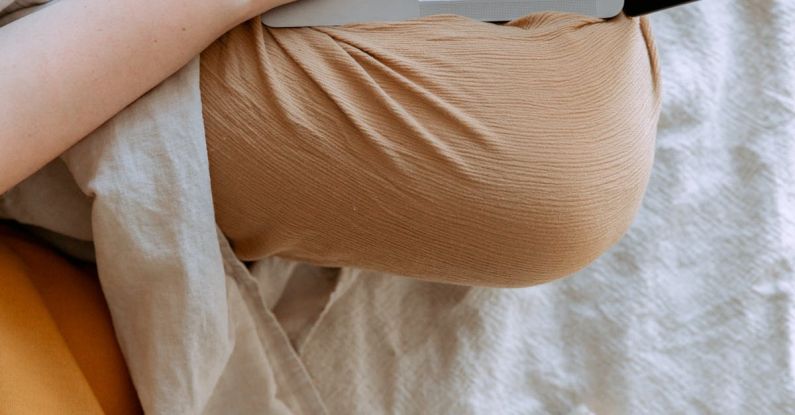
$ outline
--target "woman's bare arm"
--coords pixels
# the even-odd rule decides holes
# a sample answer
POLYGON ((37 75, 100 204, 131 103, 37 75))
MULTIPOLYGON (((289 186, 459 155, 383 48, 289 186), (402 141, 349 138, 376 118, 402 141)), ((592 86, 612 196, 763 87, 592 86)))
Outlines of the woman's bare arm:
POLYGON ((63 0, 53 5, 0 28, 0 195, 67 149, 150 89, 175 72, 215 39, 236 25, 287 0, 63 0))

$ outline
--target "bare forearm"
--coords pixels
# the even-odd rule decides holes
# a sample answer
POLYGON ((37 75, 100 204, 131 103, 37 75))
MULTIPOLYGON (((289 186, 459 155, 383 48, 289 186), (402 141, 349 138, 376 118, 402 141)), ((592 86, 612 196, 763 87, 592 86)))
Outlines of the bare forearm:
POLYGON ((258 12, 278 4, 278 0, 245 1, 240 0, 63 0, 58 3, 28 16, 0 29, 0 167, 0 194, 57 156, 178 69, 224 32, 258 12))

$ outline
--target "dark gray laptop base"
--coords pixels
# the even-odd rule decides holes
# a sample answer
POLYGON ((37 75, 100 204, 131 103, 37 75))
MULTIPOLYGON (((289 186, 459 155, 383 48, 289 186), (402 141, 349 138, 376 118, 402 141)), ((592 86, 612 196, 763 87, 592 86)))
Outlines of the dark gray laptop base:
POLYGON ((604 18, 613 17, 620 13, 625 0, 300 0, 275 9, 262 16, 263 24, 274 27, 325 26, 376 21, 399 21, 437 14, 456 14, 484 21, 508 21, 534 12, 545 11, 556 11, 569 12, 604 18))

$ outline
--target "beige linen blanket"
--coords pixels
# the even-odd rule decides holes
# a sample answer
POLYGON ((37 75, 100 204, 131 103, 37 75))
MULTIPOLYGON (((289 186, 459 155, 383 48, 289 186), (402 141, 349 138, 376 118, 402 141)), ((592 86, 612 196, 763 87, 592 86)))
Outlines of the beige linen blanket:
MULTIPOLYGON (((258 262, 249 270, 236 259, 215 226, 200 106, 198 61, 191 63, 26 182, 0 198, 0 215, 94 244, 101 280, 121 345, 146 412, 154 414, 372 414, 377 413, 534 414, 785 413, 795 405, 792 360, 795 251, 795 146, 791 137, 795 127, 795 74, 790 57, 795 53, 795 4, 785 0, 731 3, 706 0, 694 6, 659 14, 652 21, 660 51, 665 95, 655 170, 637 221, 625 239, 585 271, 547 285, 511 290, 442 285, 345 267, 320 316, 287 316, 280 322, 273 310, 284 289, 293 305, 305 302, 288 278, 311 279, 312 267, 275 258, 258 262)), ((301 311, 316 309, 314 301, 301 311)))

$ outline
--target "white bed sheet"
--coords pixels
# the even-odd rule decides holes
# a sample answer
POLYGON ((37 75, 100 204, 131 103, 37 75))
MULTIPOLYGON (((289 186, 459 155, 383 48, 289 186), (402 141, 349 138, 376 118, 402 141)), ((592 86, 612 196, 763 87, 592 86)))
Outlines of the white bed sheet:
POLYGON ((662 64, 664 100, 655 167, 644 205, 626 239, 587 269, 563 280, 532 288, 508 290, 459 287, 429 283, 353 269, 343 269, 335 292, 315 323, 298 337, 296 354, 269 308, 295 265, 275 258, 259 263, 253 276, 231 257, 223 239, 216 245, 198 106, 198 66, 195 61, 51 165, 0 200, 0 214, 95 242, 101 279, 125 356, 147 413, 516 414, 786 414, 795 408, 795 298, 795 3, 789 0, 734 1, 704 0, 696 4, 654 15, 652 20, 662 64), (69 171, 86 196, 75 195, 73 218, 63 215, 66 197, 56 191, 69 171))
POLYGON ((630 232, 622 242, 586 270, 556 283, 519 290, 465 289, 419 283, 366 272, 357 275, 368 282, 348 287, 299 341, 301 356, 332 413, 491 413, 700 414, 786 414, 795 409, 795 303, 795 3, 788 1, 731 2, 708 0, 651 16, 662 65, 664 100, 654 171, 643 208, 630 232), (328 358, 342 349, 355 352, 328 358))

